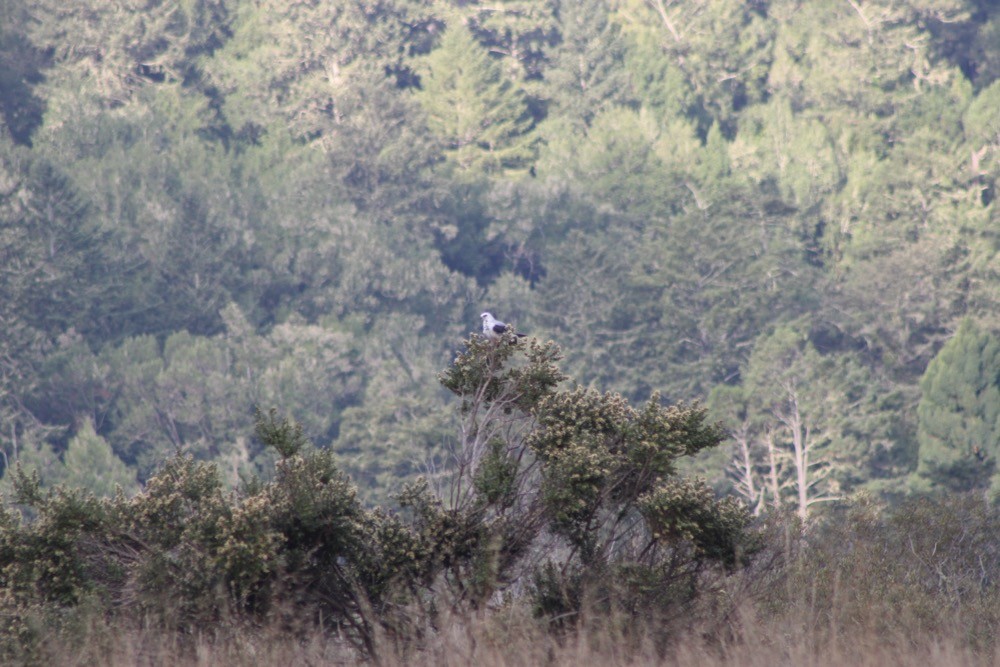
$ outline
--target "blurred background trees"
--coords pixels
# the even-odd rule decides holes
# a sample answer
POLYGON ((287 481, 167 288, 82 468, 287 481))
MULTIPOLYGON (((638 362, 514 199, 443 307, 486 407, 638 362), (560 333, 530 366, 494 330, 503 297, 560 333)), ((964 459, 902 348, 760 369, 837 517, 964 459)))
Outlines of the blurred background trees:
POLYGON ((671 402, 712 396, 713 415, 733 428, 736 462, 717 452, 691 462, 720 493, 740 487, 764 508, 841 496, 865 487, 887 496, 991 482, 939 470, 960 452, 992 462, 990 395, 961 388, 991 385, 956 359, 987 355, 987 337, 1000 335, 997 190, 1000 161, 1000 16, 991 3, 975 0, 864 2, 629 0, 463 2, 418 0, 305 4, 233 0, 157 3, 0 0, 0 458, 5 475, 17 460, 37 466, 45 484, 73 478, 95 490, 142 482, 176 450, 220 462, 227 484, 272 462, 252 433, 253 407, 278 407, 300 422, 317 445, 334 450, 368 501, 384 500, 408 479, 446 464, 455 433, 434 380, 487 307, 529 333, 561 343, 570 375, 642 402, 658 391, 671 402), (819 476, 804 497, 791 486, 797 448, 813 452, 803 466, 819 476), (951 421, 967 425, 958 440, 943 438, 951 421))

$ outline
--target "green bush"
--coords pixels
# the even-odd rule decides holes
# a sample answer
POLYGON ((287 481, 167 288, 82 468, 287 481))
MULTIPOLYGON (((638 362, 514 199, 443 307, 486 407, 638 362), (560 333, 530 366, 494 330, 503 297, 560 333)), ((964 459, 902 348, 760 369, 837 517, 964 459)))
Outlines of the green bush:
POLYGON ((735 501, 718 501, 704 483, 678 477, 675 460, 719 443, 721 434, 698 407, 662 407, 656 395, 639 411, 618 395, 579 389, 559 390, 558 348, 533 341, 496 343, 474 337, 441 381, 460 397, 462 449, 455 453, 456 467, 437 482, 440 494, 425 479, 408 486, 397 496, 398 512, 364 508, 353 485, 328 451, 314 448, 298 426, 272 412, 256 414, 256 438, 279 454, 272 480, 248 479, 239 490, 227 491, 217 465, 180 454, 167 461, 138 494, 107 497, 59 486, 44 491, 37 478, 18 469, 14 486, 18 505, 5 508, 0 516, 0 611, 6 628, 4 650, 21 655, 44 635, 32 632, 92 604, 103 615, 146 619, 183 635, 234 624, 274 623, 292 629, 334 630, 364 655, 374 655, 380 634, 403 646, 418 639, 446 613, 456 616, 529 593, 538 611, 566 618, 587 609, 624 612, 661 611, 689 603, 700 592, 706 569, 735 567, 754 546, 747 511, 735 501))

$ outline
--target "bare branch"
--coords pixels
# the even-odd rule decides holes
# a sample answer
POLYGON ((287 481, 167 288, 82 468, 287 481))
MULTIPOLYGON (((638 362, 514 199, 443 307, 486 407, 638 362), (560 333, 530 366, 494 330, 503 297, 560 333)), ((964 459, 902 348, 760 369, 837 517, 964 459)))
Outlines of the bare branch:
POLYGON ((664 25, 672 36, 675 42, 679 43, 682 41, 681 36, 675 26, 668 14, 665 6, 663 0, 647 0, 647 2, 657 13, 660 17, 664 25))

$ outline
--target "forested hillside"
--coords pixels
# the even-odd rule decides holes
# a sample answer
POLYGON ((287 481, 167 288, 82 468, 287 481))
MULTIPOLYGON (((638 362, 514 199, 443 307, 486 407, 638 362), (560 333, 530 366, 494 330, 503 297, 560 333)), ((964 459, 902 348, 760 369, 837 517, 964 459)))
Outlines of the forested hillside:
POLYGON ((782 505, 803 516, 864 487, 889 499, 937 489, 1000 488, 1000 217, 995 200, 1000 169, 1000 12, 990 0, 491 0, 371 0, 292 2, 273 0, 0 0, 0 463, 8 486, 16 461, 40 472, 42 483, 134 492, 177 451, 219 463, 227 484, 272 467, 274 456, 254 434, 254 407, 288 414, 352 476, 366 502, 384 502, 408 480, 444 470, 459 433, 452 396, 437 381, 485 310, 562 349, 568 376, 641 402, 658 391, 666 403, 703 399, 732 438, 692 465, 720 491, 734 491, 757 513, 782 505))

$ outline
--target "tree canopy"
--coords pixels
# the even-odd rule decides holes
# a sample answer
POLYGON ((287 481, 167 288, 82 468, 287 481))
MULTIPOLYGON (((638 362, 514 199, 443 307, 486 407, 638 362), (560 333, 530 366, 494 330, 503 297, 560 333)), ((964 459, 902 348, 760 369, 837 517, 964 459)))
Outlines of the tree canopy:
MULTIPOLYGON (((718 418, 743 430, 758 493, 767 474, 766 452, 790 452, 810 438, 823 453, 823 496, 838 497, 865 488, 888 497, 924 490, 942 398, 932 388, 963 322, 974 321, 984 335, 998 335, 997 180, 1000 175, 998 15, 990 4, 973 0, 818 2, 807 11, 792 1, 625 0, 464 2, 288 3, 226 0, 150 4, 3 0, 0 4, 0 440, 2 471, 20 460, 38 462, 44 484, 56 483, 70 450, 96 465, 118 466, 98 452, 104 442, 141 485, 177 450, 221 463, 228 483, 271 466, 270 454, 251 434, 253 409, 277 407, 301 423, 312 441, 337 453, 366 501, 383 501, 422 471, 440 469, 454 443, 445 413, 448 392, 426 387, 485 308, 566 349, 565 372, 641 405, 657 391, 671 403, 727 395, 718 418), (786 425, 791 394, 800 398, 800 429, 786 425)), ((733 461, 708 453, 692 462, 720 493, 734 489, 733 461)), ((967 400, 949 411, 960 421, 987 409, 967 400)), ((767 490, 765 508, 790 495, 767 490)))

